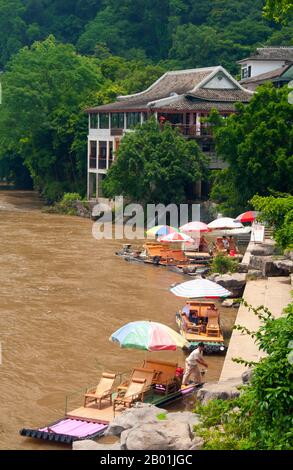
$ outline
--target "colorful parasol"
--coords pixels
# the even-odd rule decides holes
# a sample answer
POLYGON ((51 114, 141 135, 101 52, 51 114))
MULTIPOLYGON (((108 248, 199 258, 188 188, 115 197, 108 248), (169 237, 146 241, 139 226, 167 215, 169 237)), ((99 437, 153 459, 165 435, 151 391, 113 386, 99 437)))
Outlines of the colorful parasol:
POLYGON ((214 282, 210 281, 206 279, 196 279, 179 284, 169 290, 175 295, 179 297, 190 298, 221 298, 230 296, 231 292, 224 288, 220 285, 214 282))
POLYGON ((156 236, 163 236, 173 233, 179 232, 179 229, 166 225, 157 225, 159 226, 155 226, 148 230, 147 229, 146 235, 155 237, 156 236))
POLYGON ((121 348, 136 349, 151 351, 175 350, 179 348, 189 347, 187 341, 179 334, 164 324, 150 321, 138 321, 134 322, 131 322, 125 325, 110 336, 110 341, 119 343, 121 348))
POLYGON ((243 223, 253 222, 257 217, 259 213, 255 211, 247 211, 247 212, 240 214, 235 220, 235 221, 243 223))

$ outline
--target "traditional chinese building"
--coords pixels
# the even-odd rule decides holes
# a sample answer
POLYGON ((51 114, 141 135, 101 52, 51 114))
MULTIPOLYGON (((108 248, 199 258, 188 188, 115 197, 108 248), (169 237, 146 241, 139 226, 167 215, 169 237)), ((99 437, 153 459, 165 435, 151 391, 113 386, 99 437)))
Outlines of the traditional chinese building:
POLYGON ((153 115, 161 123, 168 121, 174 126, 178 128, 187 139, 195 139, 204 153, 208 156, 211 169, 222 169, 225 165, 216 155, 211 128, 204 121, 212 109, 217 109, 222 116, 226 117, 230 114, 235 112, 235 104, 239 102, 248 103, 252 96, 253 92, 246 90, 221 66, 187 70, 167 72, 146 90, 132 95, 118 97, 116 102, 88 109, 89 117, 88 156, 88 199, 96 199, 103 196, 100 184, 114 160, 117 149, 124 134, 153 115))

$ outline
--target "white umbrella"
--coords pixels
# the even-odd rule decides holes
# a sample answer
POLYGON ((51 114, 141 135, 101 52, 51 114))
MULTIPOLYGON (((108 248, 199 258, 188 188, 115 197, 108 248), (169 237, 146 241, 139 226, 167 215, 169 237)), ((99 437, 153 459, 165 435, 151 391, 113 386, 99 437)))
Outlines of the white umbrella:
POLYGON ((171 243, 178 242, 182 243, 187 242, 194 242, 194 240, 189 236, 183 233, 179 233, 175 232, 176 233, 171 233, 160 238, 159 241, 162 242, 173 242, 171 243))
POLYGON ((208 232, 209 230, 208 226, 204 223, 199 221, 194 221, 186 224, 179 228, 183 231, 186 232, 208 232))
POLYGON ((170 289, 173 294, 179 297, 190 298, 219 298, 231 296, 231 292, 214 282, 210 281, 206 279, 197 279, 182 283, 170 289))
POLYGON ((209 229, 213 230, 218 229, 230 229, 243 228, 243 227, 242 223, 238 222, 231 218, 225 217, 224 218, 220 218, 216 219, 209 224, 208 225, 209 229))

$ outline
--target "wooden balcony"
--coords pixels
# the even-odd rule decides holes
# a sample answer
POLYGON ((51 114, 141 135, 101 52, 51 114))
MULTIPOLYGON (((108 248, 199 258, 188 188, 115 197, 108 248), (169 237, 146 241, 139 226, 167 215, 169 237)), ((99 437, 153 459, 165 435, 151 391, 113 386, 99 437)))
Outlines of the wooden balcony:
POLYGON ((172 124, 172 127, 178 129, 180 133, 181 133, 185 136, 194 138, 209 137, 213 137, 212 130, 213 129, 209 126, 198 126, 194 124, 195 125, 176 124, 172 124))

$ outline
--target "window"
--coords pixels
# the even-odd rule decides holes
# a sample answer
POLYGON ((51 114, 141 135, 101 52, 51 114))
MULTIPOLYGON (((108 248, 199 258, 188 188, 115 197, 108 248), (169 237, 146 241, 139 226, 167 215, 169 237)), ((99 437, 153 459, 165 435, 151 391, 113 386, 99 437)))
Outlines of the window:
POLYGON ((97 142, 95 141, 90 141, 90 146, 89 163, 89 167, 95 169, 97 164, 97 142))
POLYGON ((99 128, 102 129, 109 129, 109 113, 100 113, 99 116, 99 128))
POLYGON ((99 149, 98 164, 98 168, 101 169, 106 169, 107 165, 107 142, 105 141, 99 141, 99 149))
POLYGON ((124 113, 111 113, 111 126, 112 130, 113 128, 120 129, 124 129, 124 113))
POLYGON ((97 129, 98 127, 98 115, 96 112, 95 114, 91 113, 90 116, 90 129, 97 129))
POLYGON ((110 168, 113 162, 113 143, 111 140, 109 143, 109 168, 110 168))
POLYGON ((148 113, 147 112, 143 112, 142 115, 142 121, 144 122, 148 120, 148 113))
POLYGON ((251 68, 253 67, 249 66, 245 66, 244 68, 243 66, 241 73, 242 71, 242 79, 250 78, 251 76, 251 68))
POLYGON ((126 112, 127 123, 126 127, 129 129, 134 127, 138 124, 140 124, 141 113, 137 112, 128 112, 127 114, 126 112))

